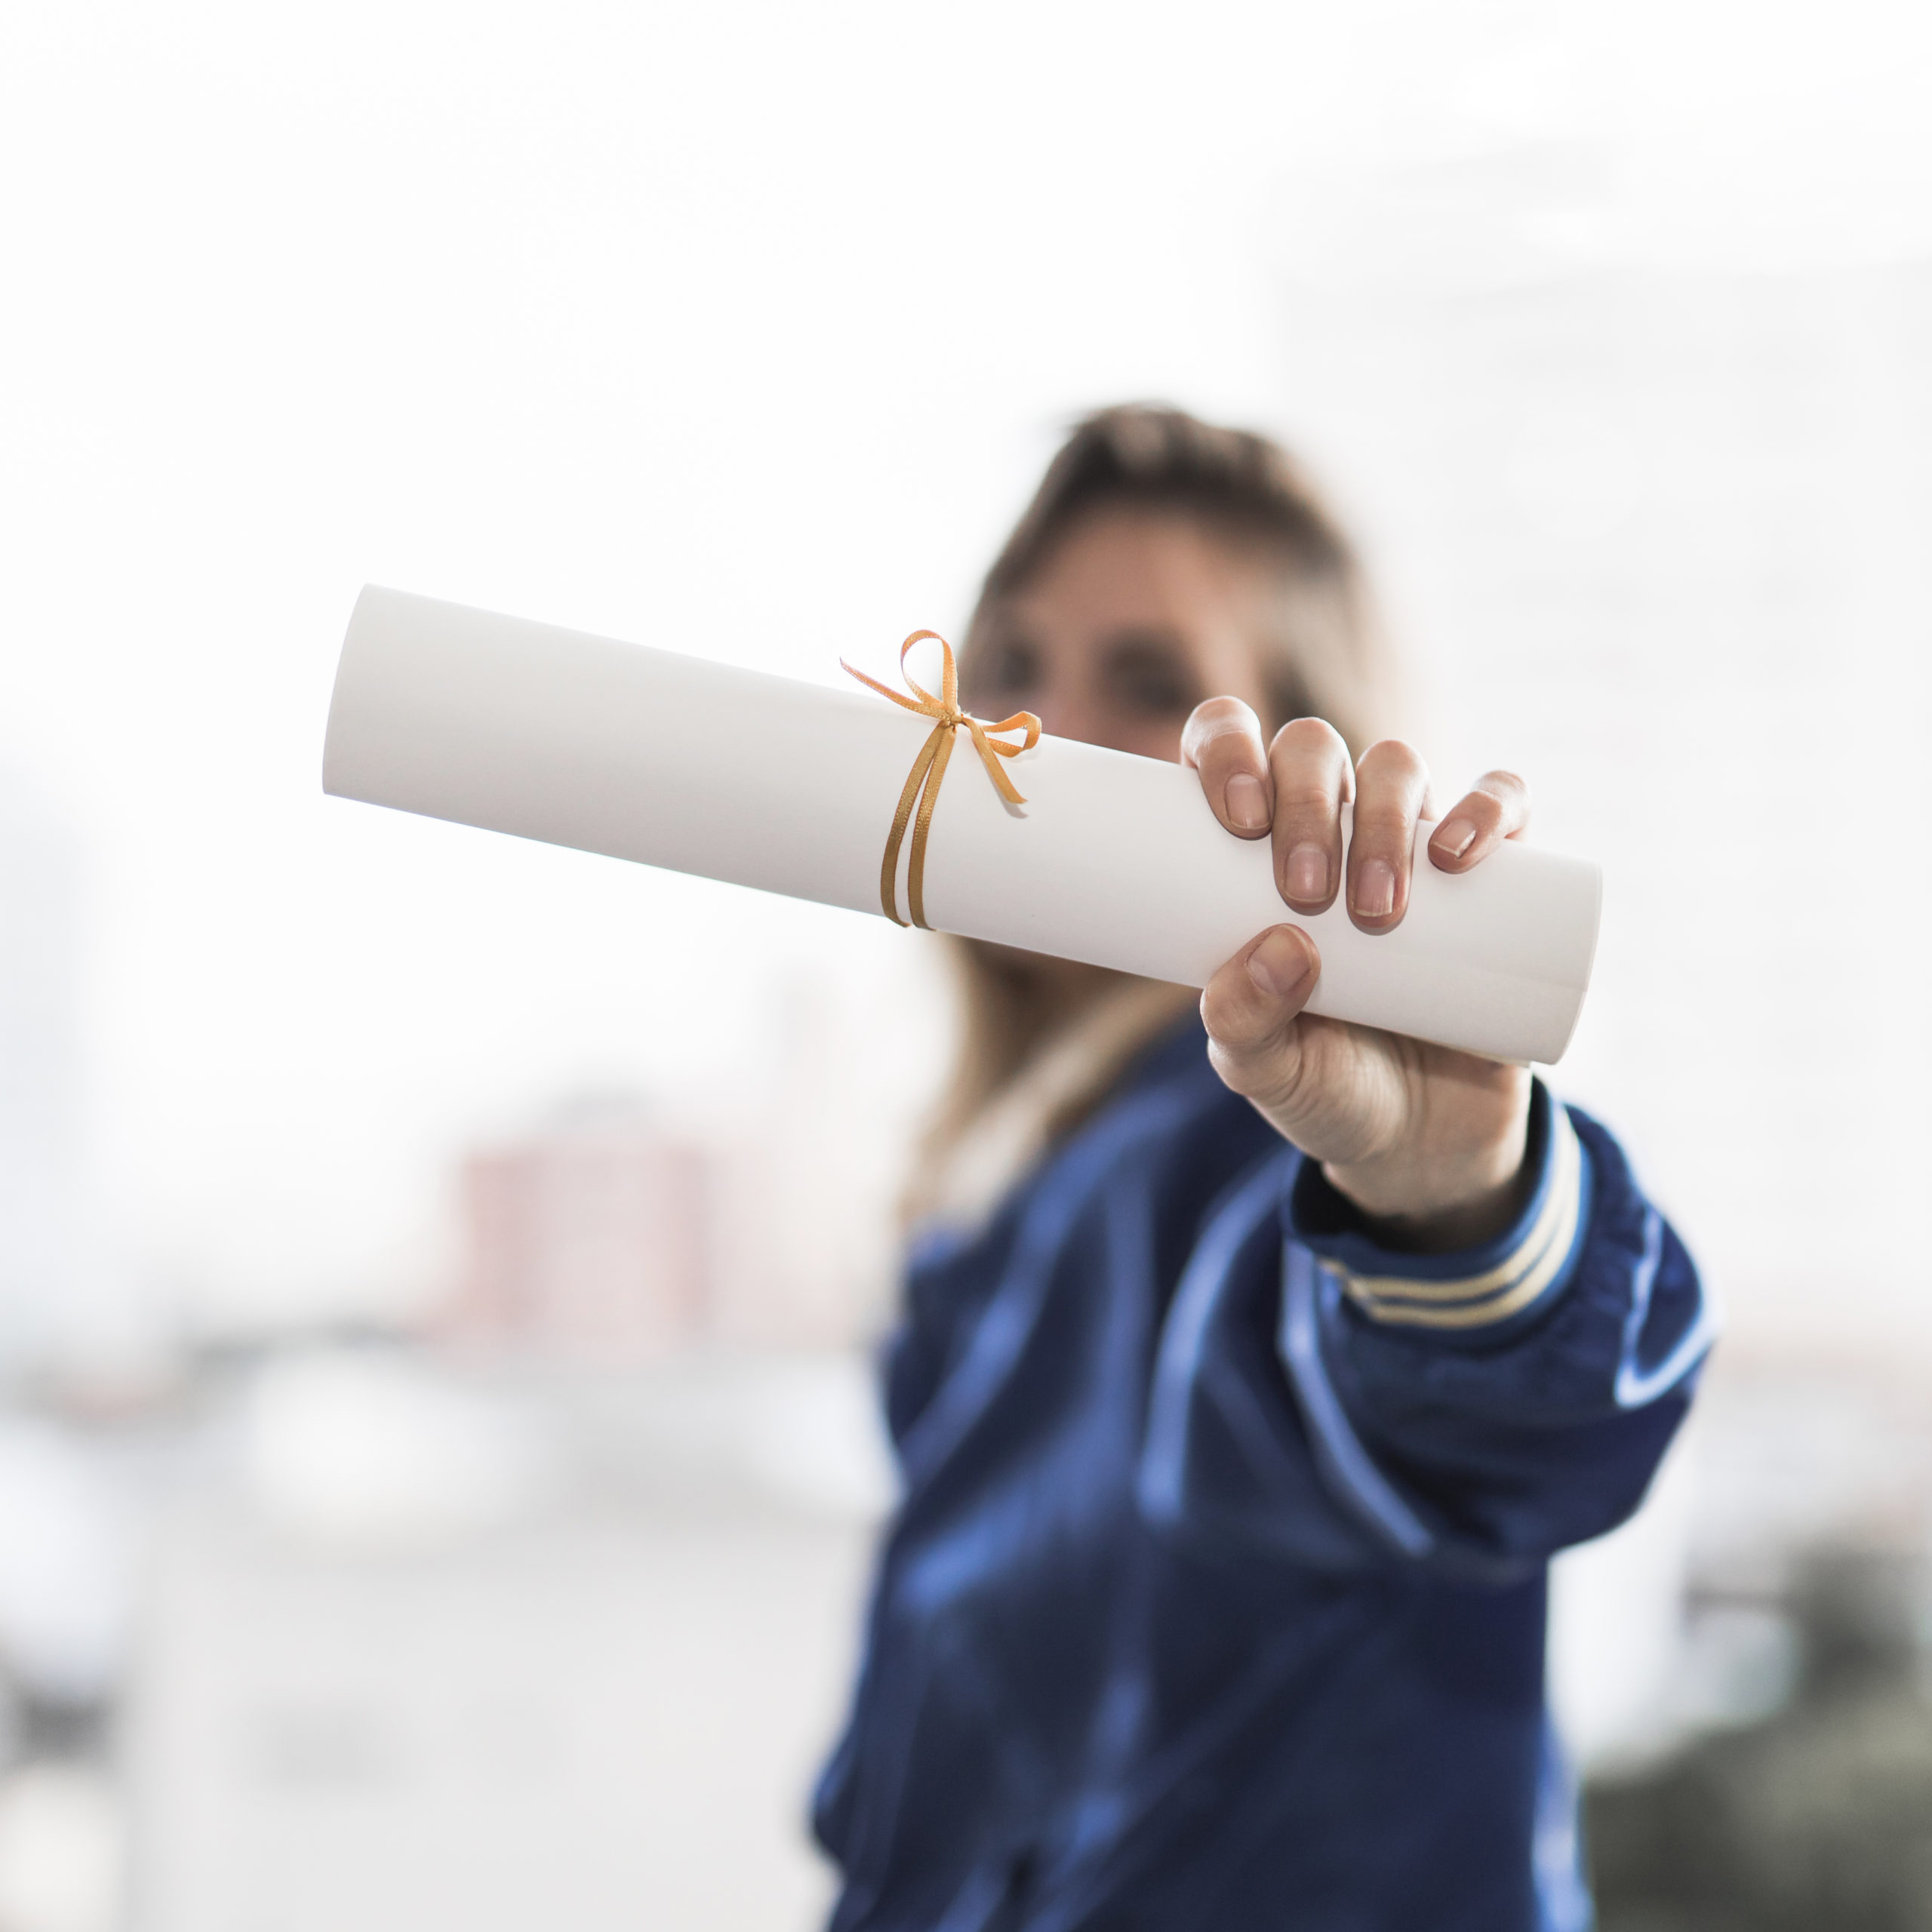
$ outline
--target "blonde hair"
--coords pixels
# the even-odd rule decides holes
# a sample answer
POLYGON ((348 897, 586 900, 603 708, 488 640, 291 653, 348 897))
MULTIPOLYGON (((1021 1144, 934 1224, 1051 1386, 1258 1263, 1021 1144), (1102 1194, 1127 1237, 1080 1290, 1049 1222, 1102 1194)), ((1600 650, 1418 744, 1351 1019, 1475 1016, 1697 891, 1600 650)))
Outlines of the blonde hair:
MULTIPOLYGON (((965 674, 994 606, 1027 583, 1075 525, 1099 509, 1128 506, 1195 521, 1233 548, 1273 567, 1279 587, 1272 624, 1260 642, 1269 733, 1295 716, 1319 715, 1333 724, 1357 755, 1386 724, 1393 700, 1393 674, 1357 553, 1301 469, 1277 444, 1256 433, 1208 424, 1174 408, 1144 404, 1110 407, 1079 421, 1050 464, 1037 491, 986 576, 961 654, 965 674)), ((947 939, 961 1020, 953 1070, 924 1139, 906 1198, 908 1215, 928 1211, 946 1197, 943 1172, 997 1096, 1008 1090, 1056 1032, 1058 1020, 1020 962, 971 941, 947 939)), ((1088 1077, 1055 1080, 1034 1137, 1044 1146, 1069 1131, 1103 1097, 1136 1051, 1190 1003, 1192 993, 1121 980, 1086 1029, 1093 1037, 1088 1077)))

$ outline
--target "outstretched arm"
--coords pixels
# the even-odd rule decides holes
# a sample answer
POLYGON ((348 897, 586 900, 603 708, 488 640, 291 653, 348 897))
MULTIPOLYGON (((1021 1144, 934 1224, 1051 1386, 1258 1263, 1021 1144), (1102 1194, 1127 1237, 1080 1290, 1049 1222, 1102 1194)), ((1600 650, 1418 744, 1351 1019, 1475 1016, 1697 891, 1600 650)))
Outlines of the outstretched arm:
MULTIPOLYGON (((1406 1557, 1472 1577, 1501 1580, 1613 1525, 1635 1507, 1684 1411, 1712 1326, 1700 1284, 1682 1245, 1638 1189, 1614 1140, 1518 1069, 1304 1013, 1320 964, 1306 934, 1286 924, 1262 934, 1217 974, 1201 1003, 1216 1067, 1306 1158, 1288 1153, 1227 1201, 1204 1232, 1164 1332, 1141 1487, 1151 1512, 1214 1534, 1293 1546, 1301 1560, 1343 1564, 1406 1557), (1318 1497, 1306 1494, 1310 1462, 1321 1478, 1318 1497)), ((1375 746, 1352 771, 1338 737, 1315 720, 1288 726, 1264 758, 1251 714, 1223 700, 1195 712, 1185 749, 1230 831, 1275 838, 1277 876, 1291 911, 1318 912, 1345 888, 1358 927, 1386 932, 1401 921, 1417 817, 1428 815, 1426 774, 1405 746, 1375 746), (1354 801, 1355 835, 1342 852, 1340 806, 1354 801)), ((1524 825, 1527 796, 1518 780, 1494 773, 1451 811, 1429 841, 1429 863, 1466 871, 1524 825)))

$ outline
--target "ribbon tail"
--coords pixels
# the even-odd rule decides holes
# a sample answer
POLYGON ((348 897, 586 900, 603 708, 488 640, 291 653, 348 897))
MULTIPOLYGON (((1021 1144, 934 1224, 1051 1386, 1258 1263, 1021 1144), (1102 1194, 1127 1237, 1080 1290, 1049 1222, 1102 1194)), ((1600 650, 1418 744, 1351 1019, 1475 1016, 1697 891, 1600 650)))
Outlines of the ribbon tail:
POLYGON ((1010 804, 1021 805, 1026 802, 1006 774, 1001 763, 1001 758, 1015 756, 1028 747, 1009 746, 992 740, 976 721, 969 718, 966 721, 984 767, 999 795, 1010 804))
MULTIPOLYGON (((951 732, 940 724, 929 734, 912 766, 902 792, 884 851, 881 873, 880 894, 882 909, 888 918, 902 928, 909 922, 900 918, 897 908, 897 860, 906 830, 943 741, 949 746, 951 732)), ((912 875, 908 884, 915 909, 921 903, 917 886, 918 863, 923 849, 915 833, 912 875)), ((926 804, 924 814, 929 820, 931 805, 926 804)))
POLYGON ((933 751, 930 768, 919 801, 914 826, 908 875, 908 897, 912 924, 921 929, 931 930, 924 917, 923 881, 925 856, 931 820, 943 775, 954 743, 954 728, 942 724, 928 741, 933 751))

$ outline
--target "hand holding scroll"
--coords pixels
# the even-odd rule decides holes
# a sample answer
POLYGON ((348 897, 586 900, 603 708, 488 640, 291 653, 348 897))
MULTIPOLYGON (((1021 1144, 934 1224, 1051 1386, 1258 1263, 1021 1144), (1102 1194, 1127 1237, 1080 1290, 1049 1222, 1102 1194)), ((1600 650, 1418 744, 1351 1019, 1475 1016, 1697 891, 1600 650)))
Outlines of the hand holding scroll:
MULTIPOLYGON (((1216 1069, 1287 1139, 1321 1164, 1330 1182, 1403 1245, 1439 1250, 1476 1244, 1502 1232, 1518 1208, 1531 1081, 1526 1069, 1303 1011, 1321 971, 1316 943, 1299 927, 1284 924, 1264 931, 1214 974, 1201 1002, 1216 1069)), ((1371 937, 1392 933, 1407 909, 1417 822, 1433 817, 1426 765, 1410 746, 1391 740, 1372 746, 1354 767, 1340 734, 1318 718, 1287 724, 1265 751, 1256 714, 1238 700, 1221 697, 1199 706, 1186 725, 1181 752, 1225 829, 1244 839, 1271 838, 1275 883, 1288 909, 1313 916, 1342 898, 1352 924, 1371 937)), ((1512 774, 1491 772, 1441 819, 1426 848, 1429 863, 1444 873, 1466 873, 1527 826, 1527 789, 1512 774)))

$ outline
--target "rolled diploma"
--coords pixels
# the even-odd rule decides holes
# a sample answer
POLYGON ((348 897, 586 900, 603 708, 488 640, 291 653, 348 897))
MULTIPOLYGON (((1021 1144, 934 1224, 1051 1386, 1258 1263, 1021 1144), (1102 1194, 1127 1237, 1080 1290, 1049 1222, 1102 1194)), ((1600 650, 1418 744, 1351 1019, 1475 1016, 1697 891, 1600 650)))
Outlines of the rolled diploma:
MULTIPOLYGON (((369 586, 359 597, 343 645, 327 732, 323 789, 331 794, 880 915, 881 854, 903 783, 932 724, 870 694, 794 681, 369 586)), ((937 930, 1196 986, 1258 932, 1280 922, 1303 926, 1318 944, 1322 968, 1309 1010, 1502 1060, 1555 1062, 1567 1046, 1587 989, 1598 932, 1601 878, 1589 863, 1510 844, 1462 877, 1438 872, 1417 847, 1407 915, 1393 934, 1372 937, 1357 931, 1339 905, 1312 918, 1289 912, 1275 888, 1269 841, 1237 839, 1216 822, 1195 774, 1178 766, 1051 737, 1006 766, 1027 803, 1005 806, 962 733, 934 813, 924 884, 927 919, 937 930)))

